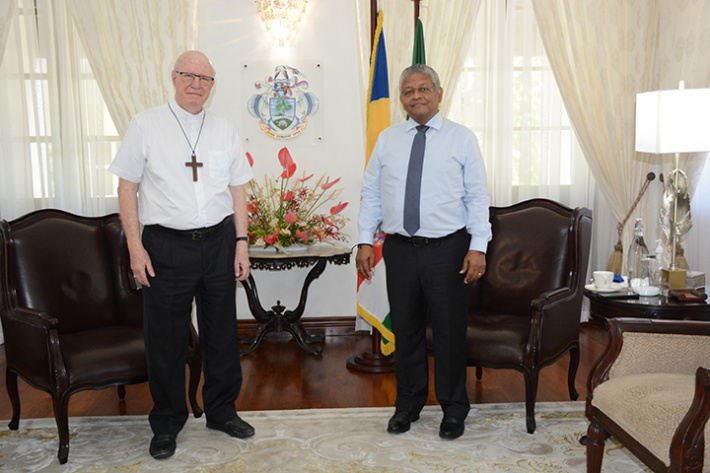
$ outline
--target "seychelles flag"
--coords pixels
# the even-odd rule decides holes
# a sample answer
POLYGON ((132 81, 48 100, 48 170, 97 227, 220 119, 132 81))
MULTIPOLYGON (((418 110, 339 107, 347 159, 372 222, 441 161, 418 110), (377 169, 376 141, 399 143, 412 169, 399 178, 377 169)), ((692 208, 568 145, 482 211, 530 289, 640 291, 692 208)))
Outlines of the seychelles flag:
MULTIPOLYGON (((357 312, 367 322, 379 331, 381 335, 381 350, 384 355, 390 355, 394 350, 394 336, 392 332, 389 316, 389 307, 386 288, 385 268, 382 259, 382 245, 384 241, 385 235, 379 227, 373 242, 373 247, 375 254, 375 269, 371 280, 367 281, 358 272, 357 291, 357 312)), ((384 35, 382 30, 383 20, 383 12, 379 11, 371 57, 369 85, 367 97, 366 136, 366 166, 370 158, 380 132, 390 126, 390 109, 388 75, 384 35)))

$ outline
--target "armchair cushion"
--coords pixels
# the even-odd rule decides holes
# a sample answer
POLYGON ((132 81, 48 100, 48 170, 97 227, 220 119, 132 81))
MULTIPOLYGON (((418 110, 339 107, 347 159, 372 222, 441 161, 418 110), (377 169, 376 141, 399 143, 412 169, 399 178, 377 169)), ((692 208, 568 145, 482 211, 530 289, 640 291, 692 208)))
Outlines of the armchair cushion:
POLYGON ((676 430, 691 406, 695 387, 695 375, 668 373, 648 373, 613 378, 597 387, 594 393, 592 405, 601 411, 667 465, 670 465, 669 447, 676 430))
POLYGON ((60 342, 62 354, 69 378, 70 385, 77 387, 86 386, 108 386, 126 382, 125 380, 134 378, 134 382, 144 381, 147 370, 142 329, 128 326, 112 326, 60 336, 60 342))

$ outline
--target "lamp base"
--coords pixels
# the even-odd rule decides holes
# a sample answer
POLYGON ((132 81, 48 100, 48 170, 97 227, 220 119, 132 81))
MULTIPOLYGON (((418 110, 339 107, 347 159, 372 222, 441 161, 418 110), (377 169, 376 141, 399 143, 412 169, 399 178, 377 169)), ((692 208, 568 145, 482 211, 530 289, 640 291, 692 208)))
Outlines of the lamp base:
POLYGON ((661 273, 661 285, 669 289, 686 288, 686 270, 682 269, 672 269, 662 268, 661 273))

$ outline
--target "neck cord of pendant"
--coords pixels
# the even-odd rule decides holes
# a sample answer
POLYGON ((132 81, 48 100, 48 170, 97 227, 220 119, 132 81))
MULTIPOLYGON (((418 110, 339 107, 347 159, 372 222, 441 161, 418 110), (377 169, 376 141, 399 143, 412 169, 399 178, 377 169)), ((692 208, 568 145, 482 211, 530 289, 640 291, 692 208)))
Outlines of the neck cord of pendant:
POLYGON ((206 113, 203 109, 203 115, 202 120, 198 134, 194 146, 191 144, 189 139, 180 121, 168 102, 168 107, 175 118, 192 152, 192 157, 196 157, 196 148, 199 141, 205 120, 206 113))

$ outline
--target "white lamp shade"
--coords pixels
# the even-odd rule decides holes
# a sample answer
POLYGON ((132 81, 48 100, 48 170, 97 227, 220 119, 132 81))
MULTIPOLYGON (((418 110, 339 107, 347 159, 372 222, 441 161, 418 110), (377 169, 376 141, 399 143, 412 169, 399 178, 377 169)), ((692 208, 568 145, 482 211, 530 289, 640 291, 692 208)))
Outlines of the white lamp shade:
POLYGON ((682 89, 655 91, 637 94, 636 105, 636 151, 656 154, 697 152, 710 151, 710 89, 682 89))

